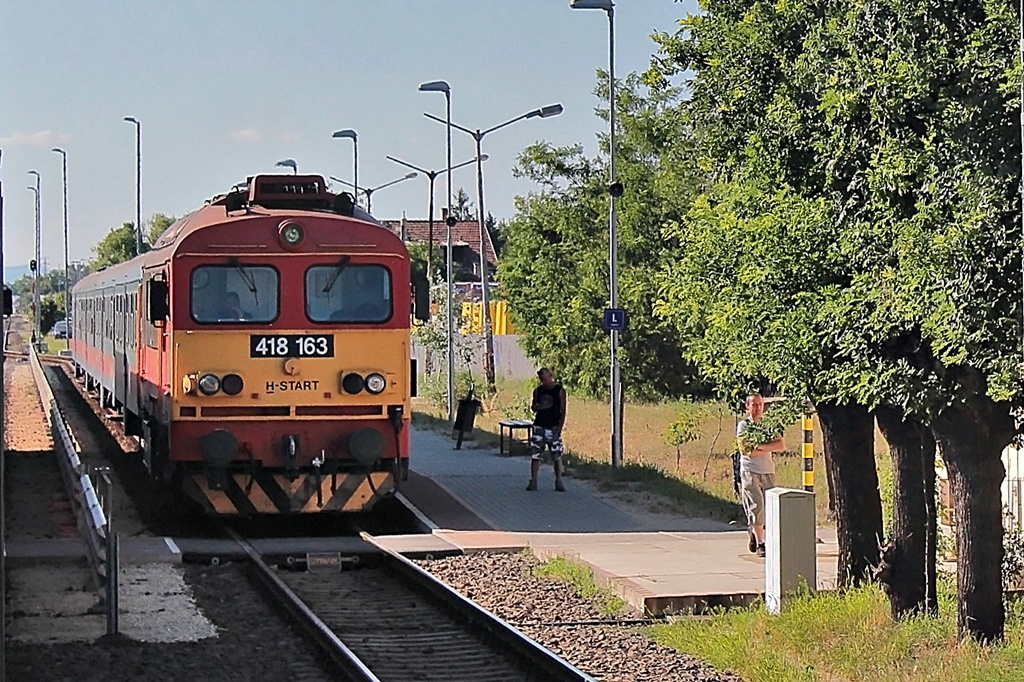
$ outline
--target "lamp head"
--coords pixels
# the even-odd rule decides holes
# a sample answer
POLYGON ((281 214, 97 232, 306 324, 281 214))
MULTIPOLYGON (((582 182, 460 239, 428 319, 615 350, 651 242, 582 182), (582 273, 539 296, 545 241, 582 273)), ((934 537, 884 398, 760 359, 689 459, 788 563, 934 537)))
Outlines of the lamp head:
POLYGON ((538 117, 545 118, 560 115, 563 111, 563 106, 559 103, 543 107, 539 110, 538 117))
POLYGON ((139 125, 139 121, 134 117, 129 116, 122 119, 126 122, 130 122, 134 124, 139 125))
POLYGON ((29 169, 28 174, 33 175, 38 179, 40 179, 40 174, 35 170, 30 170, 29 169))
POLYGON ((483 154, 478 157, 478 158, 480 162, 486 161, 490 158, 488 154, 483 154))
POLYGON ((62 154, 60 155, 64 155, 66 154, 65 150, 56 147, 51 149, 52 152, 62 154))
POLYGON ((570 7, 573 9, 600 9, 609 12, 611 12, 614 6, 612 0, 570 0, 570 7))
POLYGON ((419 175, 418 174, 417 172, 410 172, 405 175, 403 179, 410 179, 415 178, 419 175))
POLYGON ((297 162, 293 159, 283 159, 285 160, 278 161, 275 165, 278 167, 284 167, 291 168, 294 173, 297 173, 297 162))
POLYGON ((354 140, 357 140, 357 131, 350 129, 343 130, 337 131, 332 134, 332 138, 346 138, 354 140))
POLYGON ((443 92, 449 95, 450 91, 450 87, 448 83, 444 81, 439 80, 437 81, 433 81, 421 84, 418 89, 422 92, 443 92))

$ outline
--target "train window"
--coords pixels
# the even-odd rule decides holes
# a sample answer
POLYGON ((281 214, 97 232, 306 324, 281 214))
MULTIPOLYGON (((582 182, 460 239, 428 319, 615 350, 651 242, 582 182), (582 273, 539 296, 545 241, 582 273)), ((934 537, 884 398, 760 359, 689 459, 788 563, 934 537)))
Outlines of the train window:
POLYGON ((307 317, 314 322, 371 323, 381 323, 391 319, 393 306, 390 270, 380 265, 348 265, 344 262, 311 267, 307 270, 305 280, 307 317))
POLYGON ((201 323, 265 323, 277 319, 279 306, 279 274, 274 268, 267 266, 230 265, 226 266, 198 266, 191 273, 191 312, 194 320, 201 323))

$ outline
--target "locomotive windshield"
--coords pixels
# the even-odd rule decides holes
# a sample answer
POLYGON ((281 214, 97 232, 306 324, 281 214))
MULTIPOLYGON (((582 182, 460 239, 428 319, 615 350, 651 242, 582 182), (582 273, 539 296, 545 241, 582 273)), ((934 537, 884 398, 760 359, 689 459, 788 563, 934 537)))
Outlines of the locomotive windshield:
POLYGON ((346 263, 310 267, 306 273, 306 308, 309 319, 314 322, 381 323, 390 319, 392 314, 392 295, 390 271, 381 265, 350 265, 346 263))
POLYGON ((224 266, 201 266, 194 269, 191 276, 191 310, 193 318, 199 323, 263 323, 272 321, 277 318, 279 305, 279 277, 276 269, 266 266, 248 266, 235 264, 224 266))

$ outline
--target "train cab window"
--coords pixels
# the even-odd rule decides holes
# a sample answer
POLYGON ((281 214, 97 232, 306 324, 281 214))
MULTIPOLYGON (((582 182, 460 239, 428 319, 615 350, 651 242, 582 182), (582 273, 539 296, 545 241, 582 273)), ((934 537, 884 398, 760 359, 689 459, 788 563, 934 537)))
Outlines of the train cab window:
POLYGON ((348 265, 344 262, 312 267, 307 270, 305 280, 307 317, 313 322, 368 323, 383 323, 391 318, 393 309, 391 275, 386 267, 379 265, 348 265))
POLYGON ((191 315, 196 322, 212 324, 264 323, 277 319, 279 307, 279 274, 274 268, 267 266, 230 265, 226 266, 198 266, 191 273, 191 315))

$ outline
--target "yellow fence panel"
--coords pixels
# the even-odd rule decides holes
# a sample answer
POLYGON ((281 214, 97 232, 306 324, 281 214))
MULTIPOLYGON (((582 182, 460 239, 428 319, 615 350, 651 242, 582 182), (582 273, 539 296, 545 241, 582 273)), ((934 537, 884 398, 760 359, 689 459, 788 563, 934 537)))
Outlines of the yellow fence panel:
MULTIPOLYGON (((463 326, 461 330, 462 334, 481 334, 483 329, 483 307, 481 302, 463 302, 462 307, 463 326)), ((514 328, 510 320, 508 303, 504 301, 490 302, 490 309, 492 325, 492 333, 497 335, 515 334, 514 328)))

